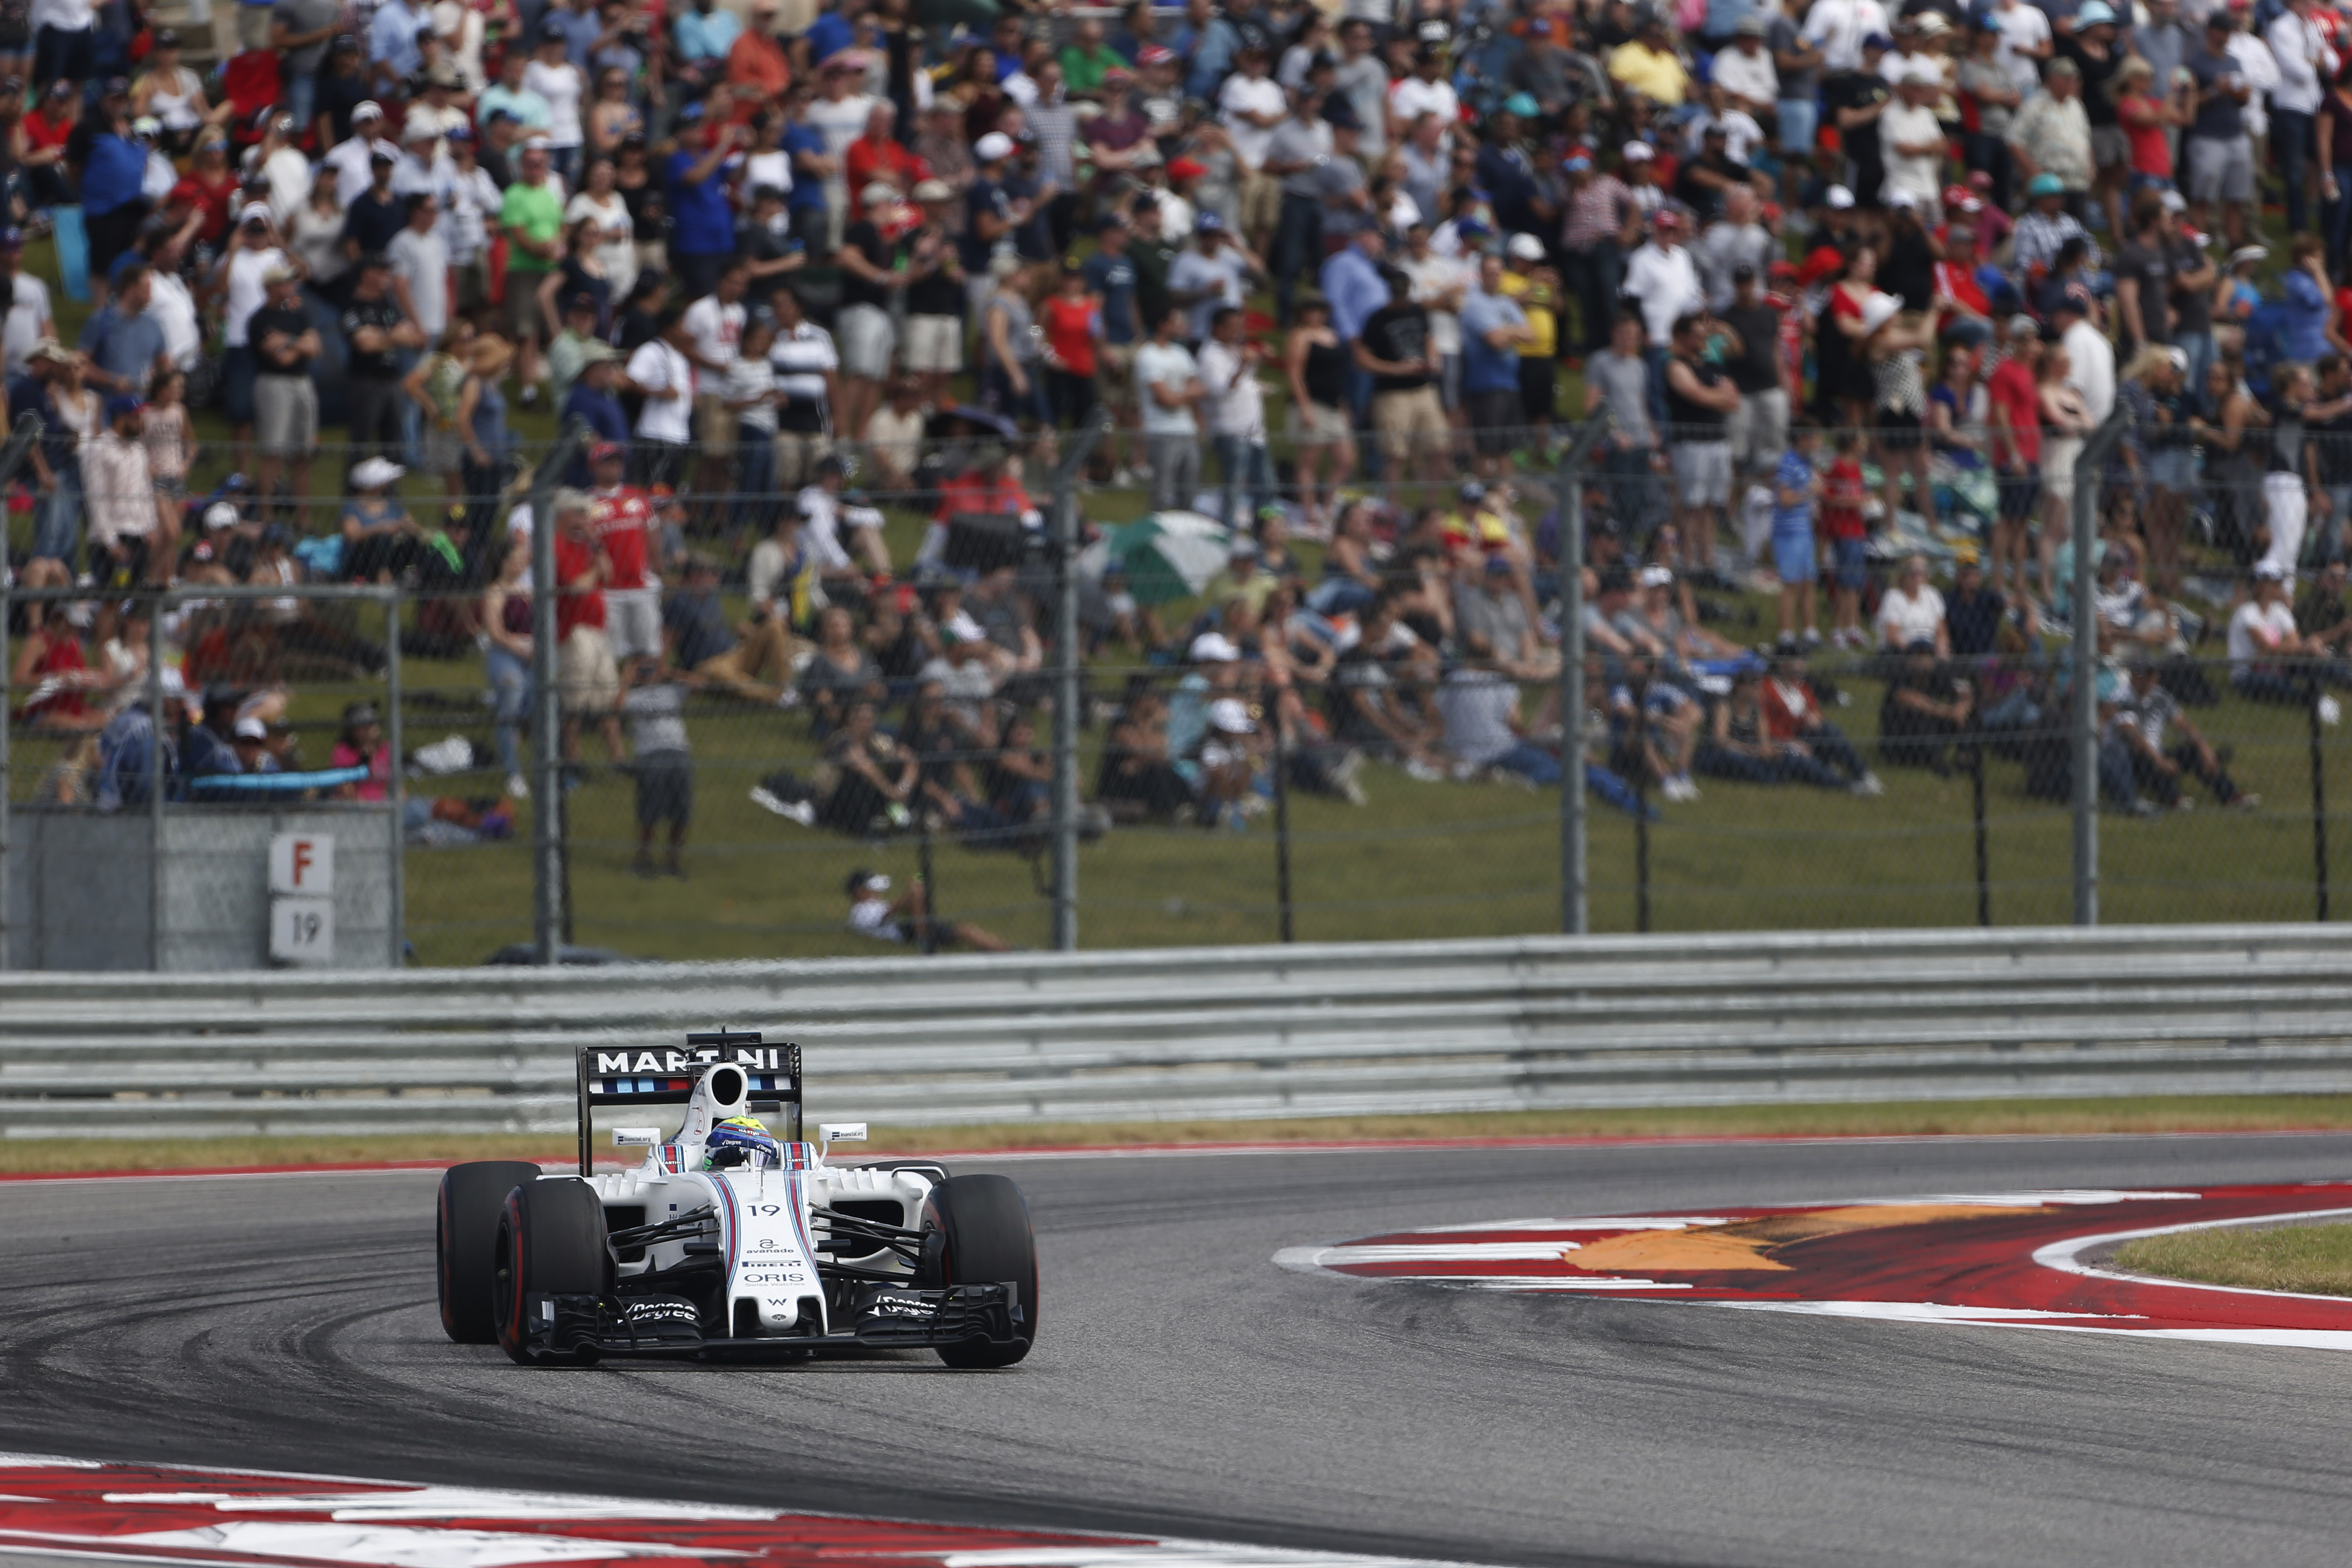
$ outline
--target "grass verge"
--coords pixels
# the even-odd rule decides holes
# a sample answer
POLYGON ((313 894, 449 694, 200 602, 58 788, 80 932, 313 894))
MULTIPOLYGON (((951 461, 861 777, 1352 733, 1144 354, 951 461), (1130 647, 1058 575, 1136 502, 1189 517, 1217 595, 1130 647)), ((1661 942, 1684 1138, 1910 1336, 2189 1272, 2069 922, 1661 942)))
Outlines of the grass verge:
POLYGON ((2198 1282, 2265 1289, 2352 1297, 2352 1223, 2258 1229, 2234 1228, 2200 1230, 2145 1238, 2126 1244, 2113 1258, 2117 1266, 2138 1272, 2198 1282))
MULTIPOLYGON (((2137 1133, 2352 1129, 2352 1096, 2218 1096, 1711 1108, 1212 1121, 1097 1123, 1036 1122, 917 1128, 876 1125, 870 1143, 845 1152, 850 1156, 1080 1147, 1110 1148, 1215 1143, 1584 1138, 1890 1136, 2137 1133)), ((0 1173, 67 1173, 80 1171, 203 1169, 514 1158, 558 1163, 572 1156, 574 1142, 560 1135, 417 1135, 368 1137, 289 1136, 124 1141, 20 1140, 0 1143, 0 1173)))

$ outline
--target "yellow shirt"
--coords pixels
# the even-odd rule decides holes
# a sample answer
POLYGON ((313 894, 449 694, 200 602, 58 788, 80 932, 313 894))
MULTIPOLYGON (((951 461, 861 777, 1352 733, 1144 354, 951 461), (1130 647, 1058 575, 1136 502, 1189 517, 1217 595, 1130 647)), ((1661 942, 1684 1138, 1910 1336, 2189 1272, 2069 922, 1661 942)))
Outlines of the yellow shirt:
POLYGON ((1555 355, 1557 345, 1557 321, 1555 291, 1548 283, 1538 284, 1528 275, 1505 270, 1500 286, 1504 294, 1518 302, 1533 336, 1518 347, 1520 358, 1548 359, 1555 355))
POLYGON ((1610 79, 1631 89, 1639 91, 1664 107, 1675 107, 1684 103, 1689 82, 1688 73, 1673 53, 1655 51, 1635 39, 1620 46, 1608 55, 1607 70, 1610 79))

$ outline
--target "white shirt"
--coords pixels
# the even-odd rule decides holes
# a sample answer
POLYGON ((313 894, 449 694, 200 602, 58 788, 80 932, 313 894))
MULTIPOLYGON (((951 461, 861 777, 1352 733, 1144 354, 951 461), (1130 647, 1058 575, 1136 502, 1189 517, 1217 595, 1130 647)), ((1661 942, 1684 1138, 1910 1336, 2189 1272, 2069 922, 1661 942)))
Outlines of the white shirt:
POLYGON ((1425 114, 1433 114, 1445 128, 1444 142, 1450 148, 1453 139, 1453 126, 1459 122, 1460 106, 1458 96, 1450 82, 1442 79, 1436 82, 1424 81, 1416 75, 1410 75, 1395 82, 1390 89, 1389 102, 1391 114, 1409 129, 1425 114))
POLYGON ((1778 99, 1778 75, 1769 48, 1759 47, 1752 58, 1736 44, 1714 56, 1713 77, 1728 92, 1747 100, 1772 102, 1778 99))
POLYGON ((1934 110, 1925 105, 1912 106, 1898 100, 1889 104, 1883 112, 1879 123, 1883 161, 1887 174, 1881 195, 1889 196, 1897 190, 1907 191, 1926 203, 1936 200, 1940 190, 1937 179, 1942 162, 1941 154, 1903 155, 1895 151, 1898 144, 1919 144, 1942 142, 1943 132, 1934 110))
MULTIPOLYGON (((743 302, 723 305, 714 294, 696 301, 684 312, 684 324, 700 358, 723 366, 736 360, 747 312, 743 302)), ((707 370, 697 364, 696 392, 717 395, 724 387, 724 372, 707 370)))
POLYGON ((680 395, 670 399, 646 398, 635 426, 639 437, 681 445, 690 442, 691 397, 695 384, 694 368, 682 352, 657 337, 641 345, 631 356, 625 370, 627 379, 647 391, 676 390, 680 395))
POLYGON ((28 24, 36 32, 44 26, 68 31, 79 31, 92 27, 95 18, 94 6, 90 0, 35 0, 28 14, 28 24))
POLYGON ((853 563, 839 541, 841 510, 838 497, 816 483, 802 488, 796 498, 797 509, 807 522, 803 534, 819 572, 832 572, 848 569, 853 563))
POLYGON ((1823 49, 1822 71, 1832 74, 1853 71, 1862 66, 1862 39, 1874 33, 1884 34, 1890 31, 1886 12, 1877 0, 1819 0, 1806 17, 1801 37, 1823 49))
POLYGON ((183 372, 194 369, 201 354, 202 336, 197 310, 191 292, 181 277, 159 268, 150 269, 151 297, 144 313, 163 330, 166 353, 171 363, 183 372))
POLYGON ((0 370, 11 375, 24 369, 31 348, 43 335, 54 335, 49 294, 42 279, 21 271, 16 275, 13 301, 6 313, 5 329, 0 329, 0 370))
POLYGON ((273 248, 259 251, 239 250, 230 259, 226 282, 226 301, 224 320, 226 345, 232 347, 248 346, 247 328, 251 316, 266 302, 267 288, 262 279, 271 268, 290 265, 290 259, 282 249, 273 248))
MULTIPOLYGON (((397 162, 401 149, 381 137, 371 142, 354 135, 329 151, 321 161, 322 166, 335 171, 338 205, 347 209, 372 184, 372 161, 378 150, 397 162)), ((306 180, 302 193, 307 199, 310 183, 306 180)))
POLYGON ((299 149, 286 145, 270 153, 263 162, 259 172, 269 186, 268 205, 273 220, 282 227, 291 214, 307 202, 316 178, 310 163, 299 149))
POLYGON ((1273 125, 1260 127, 1242 117, 1244 110, 1272 115, 1277 121, 1286 114, 1287 107, 1283 89, 1269 77, 1253 79, 1237 73, 1227 79, 1219 96, 1220 116, 1230 135, 1237 159, 1249 170, 1256 171, 1263 163, 1273 134, 1273 125))
POLYGON ((780 150, 754 153, 745 160, 743 179, 740 183, 738 196, 739 205, 747 211, 751 207, 755 192, 765 185, 789 195, 793 187, 791 156, 780 150))
MULTIPOLYGON (((730 364, 722 388, 723 396, 731 404, 757 398, 762 399, 775 388, 776 382, 772 361, 738 358, 730 364)), ((776 410, 773 402, 760 401, 736 412, 740 427, 772 433, 776 426, 776 410)))
MULTIPOLYGON (((1628 260, 1622 290, 1640 300, 1649 342, 1662 348, 1669 342, 1675 321, 1683 314, 1705 309, 1706 300, 1694 260, 1686 247, 1677 246, 1666 250, 1652 240, 1636 249, 1628 260)), ((1824 0, 1824 4, 1837 4, 1840 0, 1824 0)))
POLYGON ((436 227, 420 234, 413 228, 404 228, 387 243, 386 255, 394 275, 406 282, 417 325, 430 341, 437 341, 448 326, 447 282, 449 263, 447 247, 436 227))
POLYGON ((502 208, 503 195, 488 172, 478 164, 469 171, 460 170, 453 161, 440 195, 443 212, 437 226, 447 244, 453 266, 471 264, 487 244, 489 219, 502 208))
POLYGON ((2323 77, 2331 80, 2339 68, 2339 58, 2310 19, 2285 10, 2273 20, 2264 35, 2279 74, 2279 85, 2272 91, 2272 107, 2277 110, 2309 114, 2316 112, 2324 94, 2323 77))
POLYGON ((2249 101, 2242 107, 2245 133, 2257 139, 2268 134, 2267 94, 2281 85, 2281 74, 2277 61, 2266 41, 2250 33, 2238 31, 2230 35, 2228 53, 2238 64, 2252 91, 2249 101))
POLYGON ((1194 436, 1198 427, 1190 405, 1171 408, 1160 405, 1148 389, 1155 385, 1164 385, 1179 395, 1197 379, 1198 372, 1192 354, 1183 344, 1172 342, 1165 347, 1149 341, 1136 350, 1133 369, 1142 405, 1142 429, 1146 435, 1194 436))
POLYGON ((1924 584, 1916 595, 1906 595, 1899 584, 1890 587, 1883 596, 1877 620, 1883 647, 1900 651, 1919 641, 1934 642, 1946 616, 1946 602, 1934 586, 1924 584))
POLYGON ((2094 427, 2105 422, 2113 411, 2118 392, 2114 349, 2108 339, 2085 319, 2079 318, 2065 331, 2061 342, 2072 363, 2066 380, 2082 396, 2089 420, 2094 427))
POLYGON ((2274 655, 2285 637, 2294 635, 2296 629, 2292 606, 2283 601, 2265 605, 2254 599, 2241 605, 2231 619, 2227 634, 2227 651, 2234 669, 2274 655))
POLYGON ((1199 377, 1208 392, 1209 427, 1213 436, 1236 437, 1255 442, 1265 441, 1263 393, 1255 375, 1248 373, 1239 352, 1234 347, 1213 340, 1203 345, 1199 361, 1199 377))
POLYGON ((1747 163, 1750 148, 1764 141, 1764 132, 1757 121, 1744 110, 1733 107, 1719 117, 1705 110, 1691 121, 1687 133, 1687 146, 1694 156, 1702 150, 1704 136, 1708 129, 1720 124, 1727 135, 1727 155, 1736 162, 1747 163))
POLYGON ((806 123, 824 136, 825 154, 838 160, 850 143, 864 133, 875 100, 855 92, 835 102, 820 97, 809 102, 806 112, 806 123))
POLYGON ((1441 355, 1456 354, 1463 349, 1458 316, 1451 310, 1440 310, 1431 302, 1470 282, 1468 268, 1456 258, 1438 254, 1433 246, 1427 257, 1417 259, 1409 255, 1397 258, 1396 264, 1412 282, 1411 298, 1429 309, 1433 351, 1441 355))
POLYGON ((2031 96, 2041 88, 2040 61, 2032 52, 2053 38, 2047 16, 2038 6, 2016 0, 1991 12, 1991 19, 2001 38, 1995 56, 2021 98, 2031 96))
POLYGON ((549 104, 551 119, 548 133, 551 145, 557 149, 578 147, 584 141, 579 111, 583 87, 578 68, 567 61, 551 66, 535 58, 526 64, 523 84, 526 89, 539 93, 549 104))

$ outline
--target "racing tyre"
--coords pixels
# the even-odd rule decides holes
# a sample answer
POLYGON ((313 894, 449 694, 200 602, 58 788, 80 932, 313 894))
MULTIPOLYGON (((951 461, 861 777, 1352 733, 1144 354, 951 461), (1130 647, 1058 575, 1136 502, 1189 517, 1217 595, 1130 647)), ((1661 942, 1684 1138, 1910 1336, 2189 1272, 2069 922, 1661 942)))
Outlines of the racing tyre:
POLYGON ((1034 1230, 1024 1196, 1015 1184, 1002 1175, 976 1174, 950 1178, 933 1186, 925 1200, 920 1228, 941 1233, 942 1243, 932 1283, 940 1286, 1011 1282, 1017 1287, 1023 1319, 1015 1327, 1018 1338, 1011 1344, 973 1342, 937 1348, 946 1364, 960 1368, 998 1368, 1022 1361, 1033 1344, 1039 1318, 1038 1278, 1034 1230))
POLYGON ((441 1322, 449 1339, 459 1343, 488 1344, 497 1339, 490 1301, 493 1238, 506 1195, 518 1185, 535 1182, 542 1173, 536 1163, 506 1161, 460 1163, 450 1168, 440 1182, 436 1208, 436 1282, 441 1322))
POLYGON ((610 1258, 603 1205, 593 1187, 578 1180, 542 1180, 518 1184, 506 1195, 491 1248, 491 1276, 488 1295, 499 1343, 515 1362, 530 1365, 540 1359, 530 1347, 524 1305, 532 1294, 600 1294, 607 1289, 610 1258))

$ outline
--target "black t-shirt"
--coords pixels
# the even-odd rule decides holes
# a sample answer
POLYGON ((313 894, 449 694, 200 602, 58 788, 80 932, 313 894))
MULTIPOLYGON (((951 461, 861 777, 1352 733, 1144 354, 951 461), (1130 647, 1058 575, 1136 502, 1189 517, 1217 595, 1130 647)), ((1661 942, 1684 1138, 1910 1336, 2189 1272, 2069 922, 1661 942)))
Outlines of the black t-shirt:
POLYGON ((991 263, 996 241, 982 239, 979 234, 978 216, 984 213, 998 218, 1008 226, 998 237, 998 240, 1011 240, 1012 200, 1001 183, 977 175, 964 195, 967 213, 965 230, 960 240, 961 262, 967 272, 976 276, 985 271, 991 263))
POLYGON ((1924 672, 1915 670, 1907 661, 1890 683, 1881 710, 1880 731, 1882 738, 1900 738, 1948 734, 1952 727, 1949 721, 1920 710, 1900 701, 1897 695, 1905 691, 1917 692, 1937 704, 1948 704, 1957 700, 1958 692, 1953 678, 1941 663, 1924 672))
MULTIPOLYGON (((1857 167, 1852 191, 1858 207, 1878 209, 1884 179, 1883 150, 1875 121, 1840 133, 1848 154, 1857 167)), ((1859 70, 1828 77, 1823 89, 1826 121, 1834 126, 1838 110, 1864 109, 1885 102, 1890 90, 1885 79, 1874 71, 1859 70)))
POLYGON ((1779 316, 1770 307, 1760 302, 1755 306, 1743 308, 1735 303, 1720 313, 1720 319, 1738 334, 1742 348, 1741 354, 1725 364, 1734 384, 1744 395, 1777 389, 1780 384, 1778 351, 1779 316))
POLYGON ((360 102, 370 100, 373 95, 373 84, 366 75, 356 72, 347 75, 321 74, 315 80, 314 113, 324 112, 330 118, 332 144, 339 144, 352 135, 352 113, 360 102))
POLYGON ((1946 596, 1947 622, 1955 656, 1974 657, 1992 652, 1998 626, 2006 606, 2002 596, 1993 589, 1980 586, 1970 598, 1955 590, 1946 596))
POLYGON ((372 187, 354 200, 347 210, 342 236, 357 242, 362 254, 383 251, 407 223, 404 198, 396 195, 379 196, 372 187))
POLYGON ((1924 230, 1914 228, 1909 231, 1890 230, 1878 271, 1878 286, 1885 292, 1901 297, 1907 310, 1923 310, 1929 308, 1933 300, 1935 257, 1924 230))
MULTIPOLYGON (((2171 301, 2176 317, 2174 331, 2176 337, 2203 334, 2211 331, 2210 299, 2214 285, 2211 280, 2198 288, 2171 287, 2171 301)), ((2202 249, 2177 234, 2168 246, 2168 279, 2173 280, 2195 272, 2209 260, 2202 249)))
POLYGON ((273 356, 267 347, 271 332, 281 333, 291 342, 311 330, 312 323, 308 312, 298 304, 281 309, 266 304, 252 315, 248 325, 249 342, 256 353, 260 374, 307 375, 311 363, 309 354, 295 353, 289 356, 273 356))
MULTIPOLYGON (((2126 279, 2136 280, 2145 342, 2162 344, 2171 342, 2167 326, 2165 305, 2170 294, 2170 261, 2160 242, 2153 244, 2136 239, 2116 251, 2113 263, 2115 279, 2118 285, 2126 279)), ((2128 331, 2118 302, 2117 320, 2128 331)))
POLYGON ((2088 121, 2095 128, 2118 124, 2118 112, 2110 85, 2126 57, 2117 42, 2109 43, 2104 58, 2094 55, 2076 38, 2069 34, 2058 34, 2053 40, 2056 58, 2073 60, 2082 71, 2081 96, 2088 121))
MULTIPOLYGON (((866 220, 849 226, 843 236, 844 249, 856 248, 876 268, 886 272, 893 270, 900 247, 885 239, 876 225, 866 220)), ((869 304, 887 310, 891 290, 871 282, 843 268, 841 275, 843 305, 869 304)))
MULTIPOLYGON (((1372 313, 1362 325, 1360 339, 1368 353, 1376 358, 1393 363, 1422 361, 1429 355, 1430 321, 1427 310, 1419 304, 1394 302, 1372 313)), ((1413 390, 1430 384, 1432 379, 1426 373, 1408 375, 1375 375, 1373 384, 1375 393, 1413 390)))
MULTIPOLYGON (((909 283, 907 291, 907 308, 909 314, 933 316, 961 316, 965 303, 965 291, 961 284, 942 266, 909 283)), ((942 259, 954 253, 955 240, 941 232, 938 240, 942 259)))
MULTIPOLYGON (((388 297, 370 302, 354 299, 342 311, 338 321, 346 342, 350 343, 359 331, 371 327, 390 331, 406 320, 398 305, 388 297)), ((350 347, 346 364, 352 377, 374 381, 394 380, 399 374, 396 349, 387 342, 383 347, 372 353, 350 347)))
MULTIPOLYGON (((756 224, 746 223, 737 226, 737 253, 744 258, 756 263, 771 262, 781 259, 791 253, 792 242, 789 237, 756 224)), ((766 304, 784 281, 783 274, 752 277, 747 289, 746 304, 754 306, 766 304)))
POLYGON ((1721 215, 1725 187, 1701 182, 1695 175, 1702 171, 1722 177, 1734 185, 1748 184, 1753 176, 1749 166, 1727 157, 1716 160, 1703 154, 1685 163, 1677 177, 1675 195, 1708 222, 1721 215))
POLYGON ((1137 301, 1146 336, 1154 333, 1171 307, 1171 294, 1167 280, 1174 260, 1181 253, 1181 247, 1165 240, 1147 240, 1139 237, 1131 241, 1128 253, 1136 273, 1137 301))

